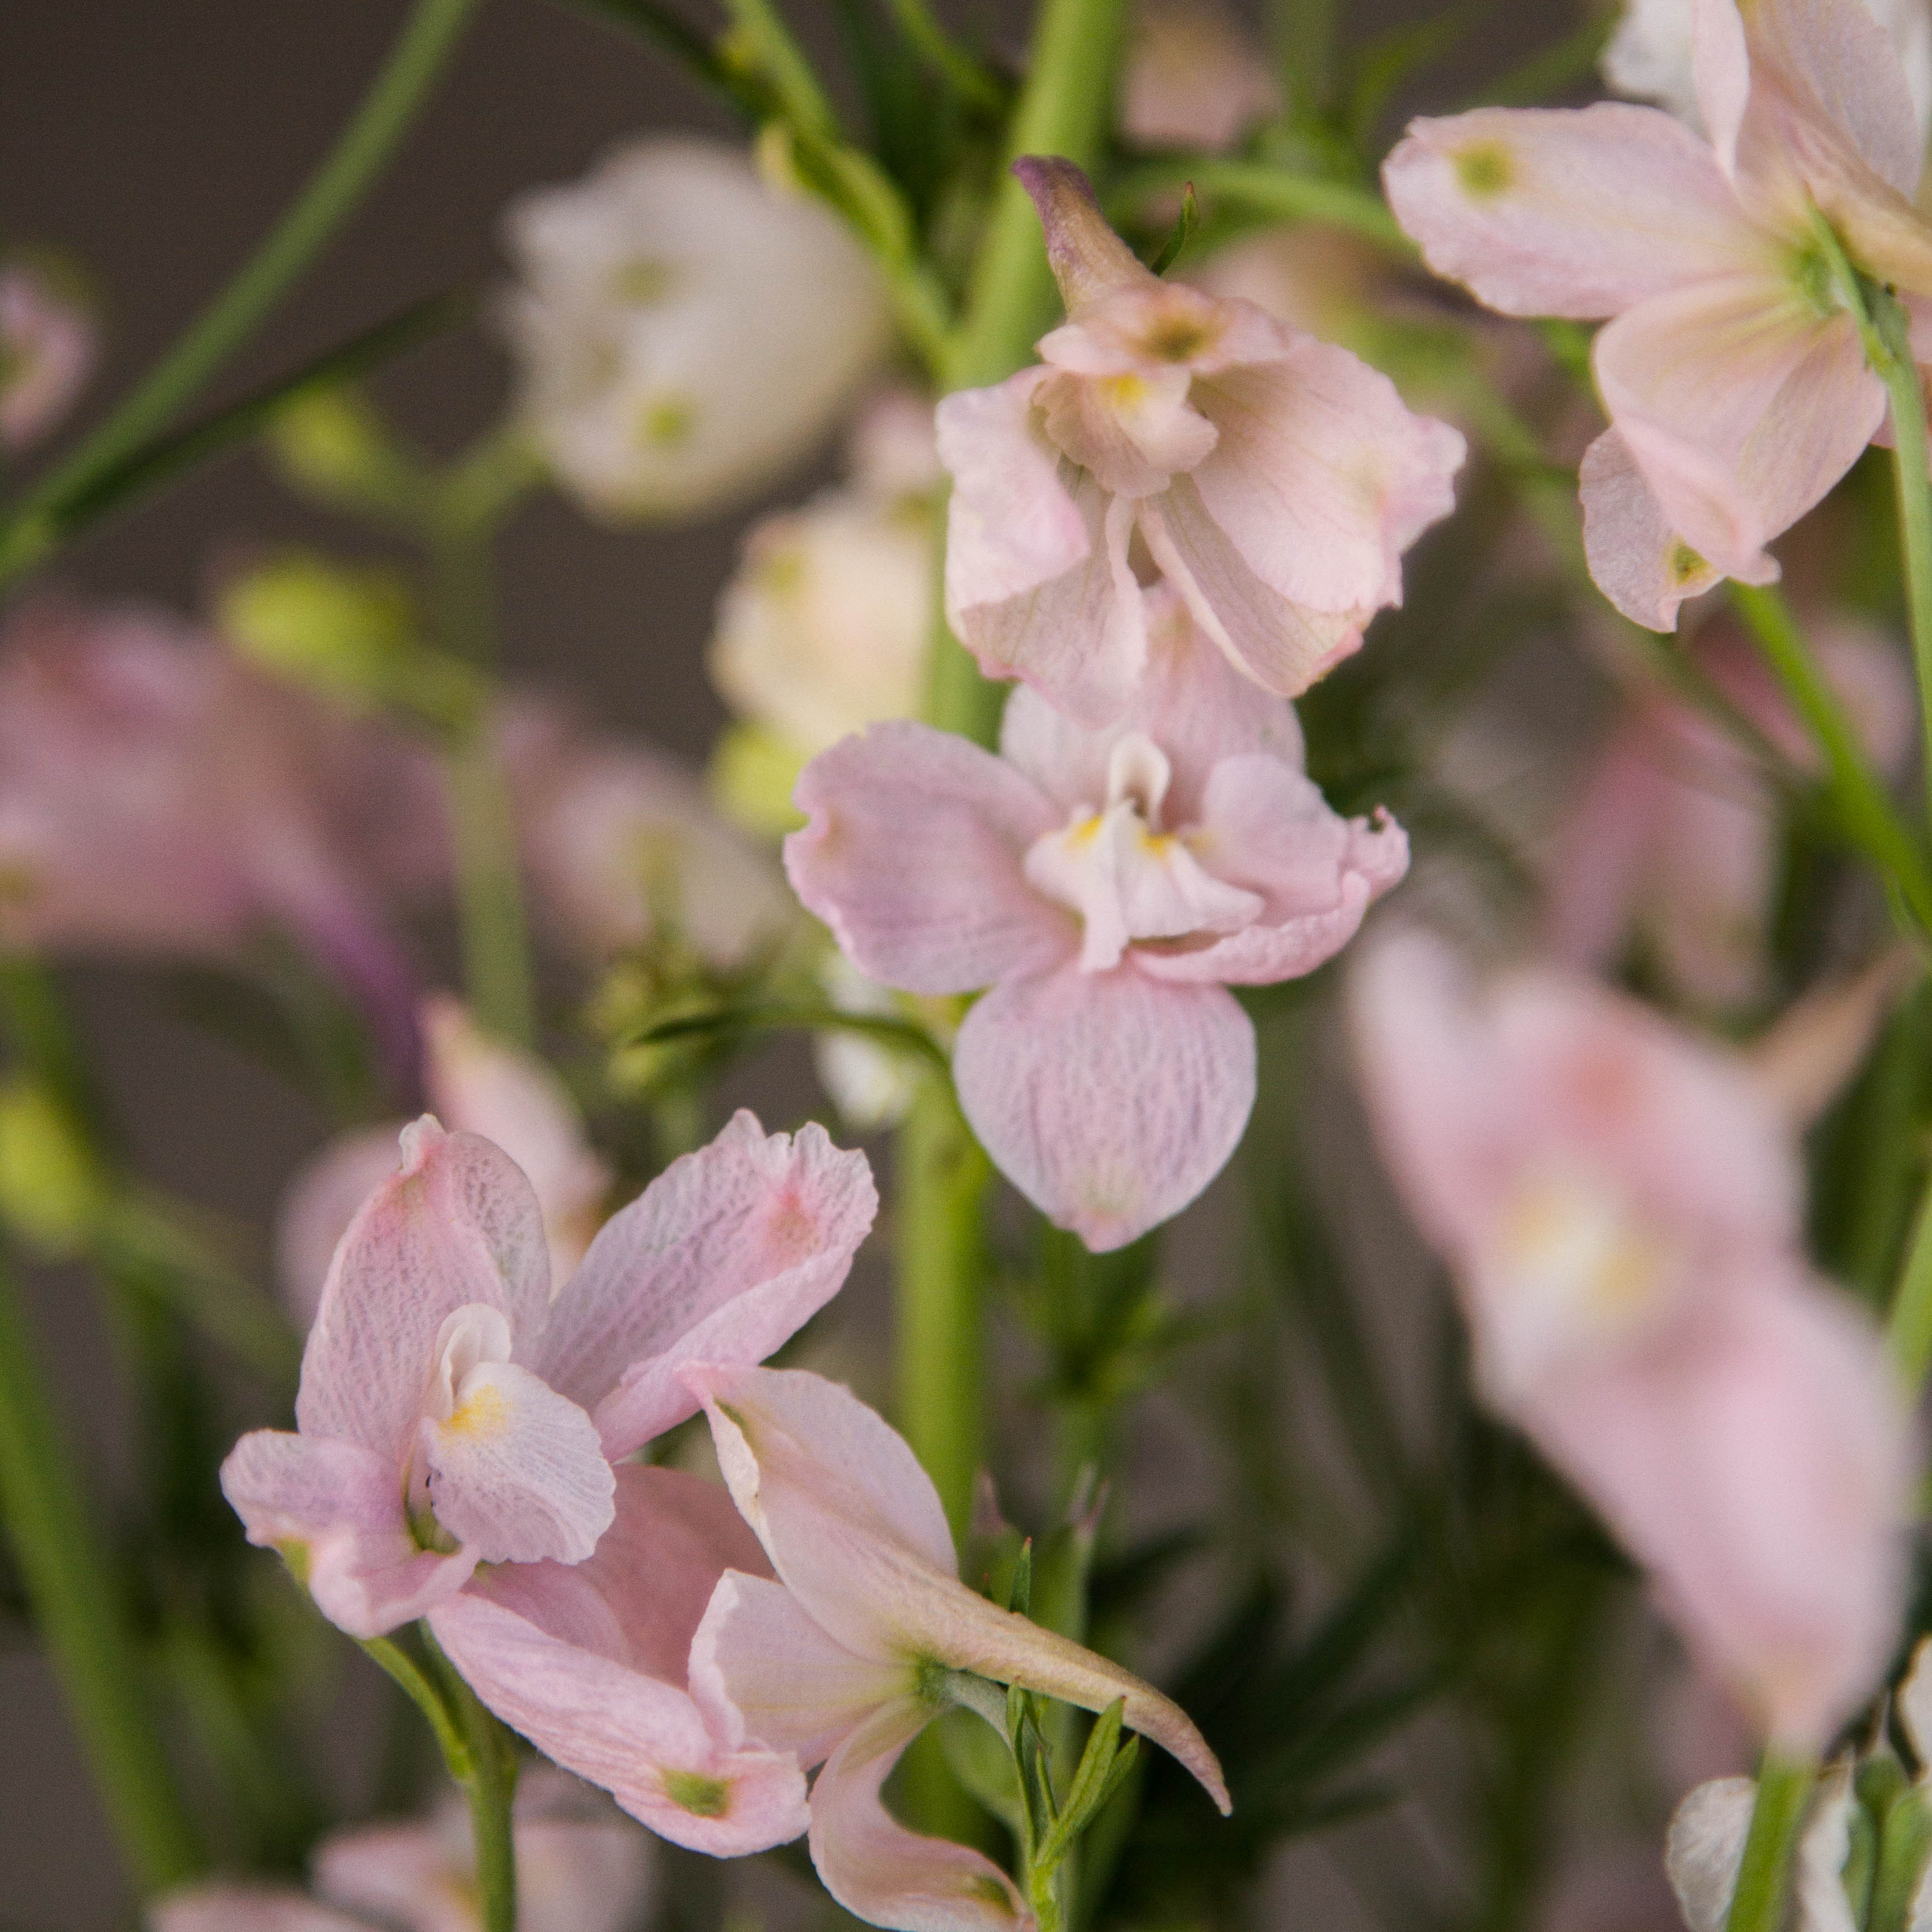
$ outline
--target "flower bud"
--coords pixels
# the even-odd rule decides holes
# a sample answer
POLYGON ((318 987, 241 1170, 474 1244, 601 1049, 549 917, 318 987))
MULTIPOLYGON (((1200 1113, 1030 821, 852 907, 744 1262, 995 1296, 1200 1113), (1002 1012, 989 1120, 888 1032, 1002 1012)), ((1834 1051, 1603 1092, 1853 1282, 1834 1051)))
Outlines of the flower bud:
POLYGON ((0 1220, 35 1249, 54 1258, 69 1258, 81 1252, 102 1202, 104 1184, 100 1172, 63 1108, 37 1081, 17 1077, 0 1085, 0 1220))

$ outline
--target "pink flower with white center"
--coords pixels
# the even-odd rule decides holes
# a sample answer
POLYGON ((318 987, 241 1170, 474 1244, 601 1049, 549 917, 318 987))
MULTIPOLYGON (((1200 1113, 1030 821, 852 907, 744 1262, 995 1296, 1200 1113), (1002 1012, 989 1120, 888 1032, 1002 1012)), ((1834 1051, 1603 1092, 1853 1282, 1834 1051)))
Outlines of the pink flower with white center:
MULTIPOLYGON (((312 1864, 314 1898, 291 1887, 209 1883, 168 1893, 149 1910, 150 1932, 482 1932, 471 1830, 465 1807, 452 1802, 428 1818, 334 1833, 316 1846, 312 1864)), ((518 1780, 514 1828, 520 1932, 627 1932, 646 1904, 652 1874, 650 1840, 635 1826, 616 1818, 574 1780, 541 1766, 518 1780)))
MULTIPOLYGON (((507 1154, 530 1181, 543 1214, 553 1281, 567 1280, 582 1260, 600 1224, 602 1203, 611 1184, 611 1171, 590 1144, 581 1115, 563 1082, 541 1057, 494 1039, 479 1029, 462 1003, 446 994, 434 994, 421 1003, 427 1096, 432 1112, 452 1130, 480 1135, 507 1154)), ((407 1123, 399 1121, 350 1132, 332 1141, 297 1176, 285 1195, 277 1222, 277 1264, 282 1298, 301 1333, 314 1322, 334 1253, 363 1203, 400 1166, 399 1138, 407 1123)))
POLYGON ((1148 611, 1130 551, 1136 539, 1186 601, 1202 631, 1247 676, 1275 693, 1295 695, 1355 649, 1375 611, 1401 599, 1400 555, 1427 526, 1448 514, 1466 444, 1454 428, 1410 413, 1388 379, 1343 350, 1284 328, 1252 304, 1155 278, 1107 226, 1084 175, 1065 160, 1030 158, 1015 164, 1037 203, 1068 319, 1037 345, 1043 361, 994 387, 950 395, 938 409, 940 458, 952 477, 945 574, 948 620, 989 677, 1022 679, 1084 724, 1108 724, 1130 704, 1148 658, 1148 611))
POLYGON ((99 355, 99 331, 94 316, 76 295, 64 287, 44 264, 18 256, 0 265, 0 447, 14 452, 28 448, 58 425, 83 388, 99 355))
POLYGON ((694 1696, 688 1678, 692 1642, 716 1586, 728 1574, 770 1574, 762 1551, 722 1488, 681 1472, 629 1464, 616 1470, 616 1518, 587 1561, 506 1565, 485 1571, 429 1614, 436 1640, 485 1704, 556 1762, 610 1792, 621 1806, 665 1838, 718 1856, 737 1856, 793 1840, 807 1828, 805 1778, 790 1748, 745 1737, 694 1696))
MULTIPOLYGON (((1766 774, 1720 722, 1682 696, 1647 678, 1587 771, 1557 836, 1550 865, 1545 938, 1564 964, 1598 968, 1614 965, 1633 928, 1642 934, 1671 988, 1691 1004, 1718 1010, 1761 999, 1767 988, 1768 933, 1781 859, 1778 803, 1766 774)), ((1910 749, 1914 699, 1905 657, 1890 638, 1842 622, 1814 626, 1813 640, 1819 664, 1876 766, 1895 774, 1910 749)), ((1809 772, 1820 765, 1815 746, 1756 650, 1727 625, 1702 629, 1693 648, 1699 670, 1796 766, 1809 772)))
POLYGON ((874 980, 911 992, 946 995, 990 986, 960 1026, 952 1069, 962 1108, 988 1154, 1029 1199, 1097 1251, 1120 1246, 1179 1210, 1220 1172, 1240 1139, 1255 1096, 1253 1029, 1228 986, 1272 983, 1310 972, 1348 942, 1372 900, 1405 872, 1407 840, 1394 824, 1339 818, 1304 773, 1300 728, 1288 703, 1257 692, 1198 640, 1178 602, 1162 598, 1140 692, 1112 728, 1084 729, 1024 688, 1008 700, 999 756, 916 723, 889 723, 846 740, 808 766, 795 795, 809 823, 787 842, 786 866, 801 900, 830 926, 850 961, 874 980))
POLYGON ((1900 1390, 1868 1317, 1814 1275, 1799 1249, 1802 1183, 1794 1137, 1744 1067, 1634 1002, 1557 973, 1520 971, 1474 997, 1441 942, 1413 934, 1378 948, 1359 974, 1355 1012, 1368 1093, 1385 1153, 1418 1225, 1454 1270, 1472 1330, 1482 1391, 1594 1505, 1649 1575, 1694 1654, 1774 1744, 1815 1750, 1869 1690, 1897 1634, 1904 1580, 1903 1536, 1913 1481, 1900 1390))
POLYGON ((690 1649, 692 1693, 722 1736, 794 1750, 805 1766, 824 1761, 810 1797, 810 1850, 820 1877, 838 1902, 869 1923, 909 1932, 981 1932, 1033 1924, 1031 1913, 1006 1875, 975 1850, 907 1831, 883 1807, 880 1788, 912 1739, 949 1705, 946 1681, 956 1672, 1032 1689, 1096 1712, 1123 1699, 1124 1723, 1172 1752, 1226 1814, 1231 1808, 1217 1760, 1193 1724, 1172 1701, 1114 1664, 991 1602, 959 1582, 955 1546, 937 1492, 902 1437, 844 1388, 806 1372, 706 1366, 686 1370, 686 1382, 703 1397, 725 1478, 777 1576, 728 1572, 719 1582, 690 1649))
POLYGON ((304 1352, 294 1434, 263 1430, 243 1437, 222 1468, 223 1486, 254 1543, 281 1550, 330 1620, 358 1638, 380 1635, 448 1600, 482 1564, 581 1563, 613 1521, 615 1462, 693 1412, 674 1367, 693 1357, 761 1360, 836 1292, 874 1214, 877 1199, 863 1155, 836 1151, 819 1128, 770 1138, 742 1112, 709 1147, 677 1161, 604 1227, 571 1280, 553 1292, 543 1214, 529 1180, 500 1149, 474 1134, 448 1134, 428 1115, 404 1131, 401 1169, 370 1196, 338 1246, 304 1352))
POLYGON ((1912 207, 1924 152, 1897 52, 1884 29, 1856 0, 1757 0, 1744 20, 1732 0, 1696 0, 1696 80, 1708 142, 1658 110, 1606 102, 1580 110, 1485 110, 1413 123, 1383 170, 1390 204, 1432 267, 1504 314, 1607 320, 1593 345, 1594 370, 1611 428, 1586 454, 1581 476, 1586 546, 1594 580, 1624 614, 1655 630, 1673 628, 1682 602, 1725 577, 1764 584, 1779 573, 1766 547, 1836 484, 1885 423, 1886 392, 1868 367, 1855 324, 1838 303, 1816 224, 1822 215, 1859 271, 1913 296, 1932 295, 1932 230, 1912 207))

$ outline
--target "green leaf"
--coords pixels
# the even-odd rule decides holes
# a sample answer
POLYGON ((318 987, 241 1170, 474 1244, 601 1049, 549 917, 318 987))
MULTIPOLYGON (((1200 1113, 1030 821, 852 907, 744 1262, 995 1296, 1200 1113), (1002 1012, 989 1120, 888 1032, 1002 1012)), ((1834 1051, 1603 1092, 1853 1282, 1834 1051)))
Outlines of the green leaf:
POLYGON ((1150 267, 1156 276, 1166 275, 1200 224, 1200 211, 1194 185, 1191 180, 1183 186, 1180 211, 1172 232, 1150 267))

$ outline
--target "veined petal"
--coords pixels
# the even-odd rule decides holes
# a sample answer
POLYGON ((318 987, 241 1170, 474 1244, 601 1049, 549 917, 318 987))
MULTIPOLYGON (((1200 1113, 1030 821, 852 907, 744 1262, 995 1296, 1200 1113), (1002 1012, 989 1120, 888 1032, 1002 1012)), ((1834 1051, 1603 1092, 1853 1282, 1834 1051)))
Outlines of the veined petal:
POLYGON ((903 1699, 880 1708, 844 1740, 822 1770, 812 1792, 809 1844, 815 1868, 834 1900, 866 1923, 901 1932, 1026 1932, 1036 1922, 1010 1879, 980 1852, 952 1841, 912 1833, 891 1817, 881 1802, 880 1787, 907 1746, 923 1727, 932 1713, 911 1699, 903 1699))
MULTIPOLYGON (((1621 435, 1614 428, 1599 436, 1586 449, 1579 471, 1586 556, 1592 578, 1619 612, 1637 624, 1660 632, 1676 630, 1680 604, 1721 582, 1726 574, 1698 553, 1672 529, 1661 504, 1621 435)), ((1775 581, 1779 571, 1775 560, 1763 554, 1741 562, 1732 574, 1748 584, 1775 581)))
POLYGON ((1664 1852, 1666 1870, 1690 1932, 1724 1932, 1757 1792, 1755 1780, 1739 1776, 1710 1780, 1696 1786, 1682 1802, 1670 1820, 1664 1852))
POLYGON ((484 1562, 527 1563, 547 1559, 573 1564, 589 1556, 614 1516, 614 1475, 589 1414, 530 1371, 507 1362, 485 1360, 470 1369, 457 1386, 454 1405, 446 1417, 424 1416, 420 1426, 431 1503, 439 1523, 484 1562))
POLYGON ((242 1438, 222 1465, 223 1493, 241 1518, 250 1543, 280 1550, 328 1619, 358 1639, 380 1636, 417 1618, 461 1589, 479 1560, 472 1550, 446 1555, 421 1550, 407 1529, 400 1468, 358 1444, 274 1431, 256 1431, 242 1438))
POLYGON ((1055 823, 1046 799, 1012 767, 964 740, 908 721, 878 725, 815 758, 801 777, 794 796, 810 822, 786 842, 787 872, 802 901, 831 927, 847 957, 862 971, 891 986, 927 994, 968 991, 1046 962, 1071 945, 1072 926, 1028 886, 1021 870, 1024 851, 1055 823))
POLYGON ((788 1589, 776 1582, 728 1571, 720 1580, 692 1646, 689 1667, 691 1694, 719 1736, 735 1746, 747 1736, 775 1749, 793 1751, 807 1769, 818 1762, 880 1706, 908 1695, 913 1672, 905 1661, 860 1656, 840 1644, 806 1612, 788 1589))
POLYGON ((838 1150, 816 1124, 793 1135, 766 1136, 754 1114, 740 1109, 711 1144, 677 1160, 601 1231, 576 1276, 556 1301, 533 1364, 550 1385, 592 1412, 608 1456, 620 1460, 692 1412, 692 1400, 674 1373, 680 1360, 758 1360, 774 1351, 838 1290, 878 1211, 878 1196, 864 1154, 838 1150))
POLYGON ((1708 147, 1658 109, 1600 102, 1582 110, 1480 109, 1444 119, 1417 119, 1383 166, 1390 206, 1435 273, 1465 283, 1486 305, 1510 314, 1599 320, 1699 279, 1774 266, 1775 246, 1746 218, 1708 147))
POLYGON ((937 1493, 902 1438, 847 1389, 805 1372, 699 1368, 687 1372, 703 1394, 726 1479, 784 1583, 809 1616, 843 1642, 851 1633, 863 1653, 915 1664, 925 1660, 1034 1688, 1094 1712, 1123 1698, 1126 1724, 1162 1745, 1200 1780, 1225 1812, 1228 1802, 1215 1758, 1184 1712, 1150 1686, 1079 1645, 998 1606, 961 1583, 937 1493))
POLYGON ((499 1148, 473 1134, 446 1134, 428 1116, 404 1131, 401 1170, 381 1185, 356 1216, 337 1251, 304 1353, 296 1415, 303 1434, 358 1442, 401 1468, 414 1445, 421 1398, 443 1320, 462 1306, 481 1304, 502 1310, 516 1345, 535 1335, 549 1301, 548 1245, 541 1210, 527 1178, 499 1148))
POLYGON ((1453 480, 1466 454, 1463 436, 1448 425, 1410 412, 1388 377, 1342 348, 1305 336, 1292 336, 1280 357, 1196 380, 1193 404, 1220 434, 1211 455, 1192 472, 1202 508, 1256 577, 1290 602, 1328 613, 1374 609, 1400 602, 1402 553, 1454 507, 1453 480))
POLYGON ((1727 574, 1759 568, 1762 547, 1820 500, 1858 458, 1884 418, 1884 390, 1868 370, 1850 316, 1819 317, 1788 281, 1740 275, 1660 297, 1622 315, 1598 334, 1593 358, 1606 410, 1671 524, 1692 549, 1727 574))
POLYGON ((1360 646, 1371 608, 1338 612, 1317 610, 1287 599, 1259 577, 1205 509, 1192 477, 1180 476, 1162 496, 1140 506, 1138 524, 1154 560, 1181 598, 1196 624, 1237 669, 1272 694, 1298 696, 1360 646))
POLYGON ((1086 974, 1073 968, 1003 980, 971 1008, 958 1036, 954 1070, 961 1106, 980 1141, 1003 1173, 1057 1225, 1072 1229, 1096 1252, 1122 1246, 1187 1205, 1219 1172, 1238 1145, 1253 1105, 1256 1076, 1253 1028, 1238 1005, 1222 987, 1158 983, 1141 972, 1132 955, 1111 972, 1086 974))
POLYGON ((1196 468, 1214 447, 1218 432, 1188 401, 1189 374, 1185 369, 1174 369, 1149 377, 1132 370, 1094 376, 1060 371, 1051 376, 1036 393, 1047 436, 1070 461, 1091 472, 1103 490, 1132 496, 1146 496, 1165 488, 1172 472, 1196 468))

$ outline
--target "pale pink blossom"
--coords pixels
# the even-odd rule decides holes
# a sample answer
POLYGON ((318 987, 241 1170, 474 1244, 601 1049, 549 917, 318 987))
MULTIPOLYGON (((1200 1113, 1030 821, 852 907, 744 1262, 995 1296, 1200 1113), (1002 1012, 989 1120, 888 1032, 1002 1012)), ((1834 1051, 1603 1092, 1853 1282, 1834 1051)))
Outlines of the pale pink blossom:
MULTIPOLYGON (((1692 1005, 1720 1010, 1759 1000, 1768 988, 1768 937, 1781 861, 1777 796, 1756 760, 1720 720, 1686 697, 1646 676, 1583 777, 1555 840, 1549 866, 1545 938, 1555 956, 1568 964, 1612 966, 1632 932, 1640 934, 1667 985, 1692 1005)), ((1892 640, 1853 623, 1817 625, 1812 639, 1819 664, 1880 770, 1895 776, 1909 750, 1915 702, 1905 658, 1892 640)), ((1820 766, 1815 746, 1757 650, 1728 625, 1701 630, 1693 647, 1697 669, 1785 758, 1809 773, 1820 766)))
MULTIPOLYGON (((428 1819, 358 1828, 325 1838, 312 1856, 313 1898, 291 1887, 210 1883, 166 1894, 148 1912, 150 1932, 482 1932, 467 1807, 452 1798, 428 1819)), ((610 1816, 573 1780, 542 1766, 518 1779, 514 1829, 519 1932, 628 1932, 645 1903, 652 1875, 650 1841, 635 1826, 610 1816)))
POLYGON ((836 218, 802 190, 762 181, 746 154, 715 142, 680 137, 634 142, 616 150, 579 184, 524 194, 507 211, 504 232, 520 278, 503 314, 522 371, 520 406, 532 434, 560 482, 595 514, 609 519, 691 515, 722 509, 765 487, 809 454, 887 348, 890 316, 877 268, 836 218))
POLYGON ((1390 204, 1432 267, 1504 314, 1608 320, 1593 344, 1593 368, 1611 428, 1586 454, 1580 479, 1592 574, 1619 610, 1652 629, 1673 628, 1680 603, 1724 577, 1763 584, 1778 574, 1765 547, 1830 490, 1885 424, 1886 395, 1834 292, 1814 224, 1822 213, 1858 269, 1912 296, 1932 294, 1932 232, 1912 207, 1924 150, 1895 49, 1861 0, 1759 0, 1743 20, 1733 0, 1696 0, 1696 79, 1708 142, 1660 110, 1610 102, 1580 110, 1486 110, 1414 123, 1383 170, 1390 204))
POLYGON ((355 1636, 378 1636, 448 1600, 481 1564, 581 1563, 613 1521, 615 1462, 693 1411, 674 1368, 693 1356, 759 1359, 782 1343, 837 1290, 877 1207, 864 1156, 836 1150, 818 1127, 770 1138, 742 1112, 710 1146, 676 1162, 602 1229, 576 1273, 553 1293, 543 1214, 528 1179, 500 1148, 474 1134, 448 1134, 428 1115, 404 1131, 401 1168, 366 1202, 337 1250, 304 1355, 295 1433, 261 1430, 242 1438, 222 1468, 223 1486, 254 1543, 281 1550, 326 1616, 355 1636))
POLYGON ((569 952, 594 962, 656 942, 680 941, 709 967, 728 970, 744 966, 781 938, 797 916, 773 861, 712 808, 694 774, 670 754, 636 742, 581 734, 558 714, 537 704, 516 706, 505 719, 506 753, 526 864, 536 907, 569 952))
MULTIPOLYGON (((430 1111, 452 1131, 476 1133, 503 1150, 530 1180, 543 1214, 553 1281, 566 1281, 581 1261, 600 1225, 602 1204, 613 1176, 590 1144, 580 1114, 564 1083, 542 1058, 484 1034, 458 1000, 437 994, 421 1004, 426 1095, 430 1111)), ((400 1166, 399 1138, 407 1123, 399 1120, 350 1132, 331 1142, 291 1182, 277 1216, 278 1280, 284 1304, 302 1333, 312 1324, 335 1249, 366 1200, 400 1166)))
POLYGON ((297 939, 369 1007, 399 1071, 412 1072, 416 1053, 412 974, 386 926, 376 822, 385 812, 405 819, 420 800, 419 772, 401 748, 377 729, 334 718, 308 700, 248 669, 200 629, 138 607, 95 608, 46 601, 26 606, 9 620, 0 644, 0 946, 32 952, 234 959, 256 938, 277 931, 297 939))
POLYGON ((1802 1179, 1795 1139, 1742 1065, 1618 994, 1552 971, 1520 971, 1474 994, 1440 942, 1411 934, 1372 955, 1358 978, 1356 1017, 1369 1093, 1384 1150, 1420 1230, 1450 1264, 1472 1326, 1480 1389, 1591 1501, 1652 1576, 1664 1605, 1702 1666, 1731 1690, 1764 1735, 1791 1749, 1816 1749, 1873 1684, 1898 1627, 1911 1473, 1900 1394, 1868 1317, 1813 1275, 1800 1250, 1802 1179))
POLYGON ((1212 153, 1232 150, 1252 126, 1280 110, 1280 89, 1266 59, 1246 28, 1216 0, 1136 0, 1118 88, 1120 130, 1134 143, 1144 147, 1189 148, 1212 153))
POLYGON ((1288 704, 1256 691, 1200 641, 1178 598, 1157 599, 1152 650, 1138 694, 1110 729, 1084 729, 1023 688, 1008 700, 999 756, 914 722, 880 725, 814 760, 796 794, 810 821, 787 842, 786 865, 796 889, 862 973, 909 992, 945 995, 990 986, 959 1028, 953 1070, 962 1107, 991 1157, 1029 1199, 1097 1250, 1120 1246, 1184 1207, 1219 1172, 1239 1141, 1255 1094, 1254 1033, 1228 986, 1273 983, 1312 971, 1352 938, 1371 901, 1406 871, 1407 841, 1392 822, 1341 820, 1304 774, 1300 730, 1288 704))
POLYGON ((868 1922, 908 1932, 968 1932, 1032 1923, 1023 1899, 1003 1872, 968 1847, 909 1832, 880 1802, 880 1786, 911 1740, 947 1706, 946 1679, 956 1672, 1030 1688, 1096 1712, 1124 1700, 1124 1722, 1173 1753, 1226 1813, 1230 1807, 1218 1763, 1199 1732, 1173 1702, 1114 1664, 982 1598, 959 1580, 955 1546, 937 1492, 904 1440, 846 1389, 810 1373, 701 1366, 685 1370, 686 1382, 704 1397, 724 1478, 777 1576, 728 1570, 719 1582, 690 1648, 691 1690, 722 1736, 793 1750, 805 1766, 824 1762, 810 1797, 810 1850, 820 1877, 838 1903, 868 1922))
POLYGON ((726 1575, 770 1576, 760 1546, 719 1486, 677 1470, 626 1464, 617 1470, 615 1519, 587 1561, 495 1566, 429 1613, 436 1640, 484 1703, 557 1763, 610 1792, 624 1809, 672 1841, 721 1856, 754 1852, 797 1838, 808 1825, 804 1774, 789 1744, 748 1738, 694 1697, 689 1678, 692 1645, 716 1588, 726 1575))
POLYGON ((0 446, 12 452, 27 448, 58 425, 84 386, 99 355, 99 332, 95 317, 86 304, 41 262, 17 255, 0 264, 0 446))
POLYGON ((1284 328, 1253 305, 1156 278, 1106 225, 1084 175, 1062 160, 1028 159, 1016 164, 1037 202, 1068 320, 1037 345, 1043 360, 992 388, 956 392, 938 406, 939 453, 952 478, 945 598, 952 626, 989 676, 1022 679, 1082 723, 1106 724, 1130 703, 1147 658, 1148 615, 1132 553, 1139 546, 1184 598, 1204 632, 1244 674, 1274 692, 1295 695, 1358 646, 1374 612, 1401 600, 1401 554, 1428 526, 1449 513, 1465 445, 1456 430, 1408 412, 1388 379, 1343 350, 1284 328))

